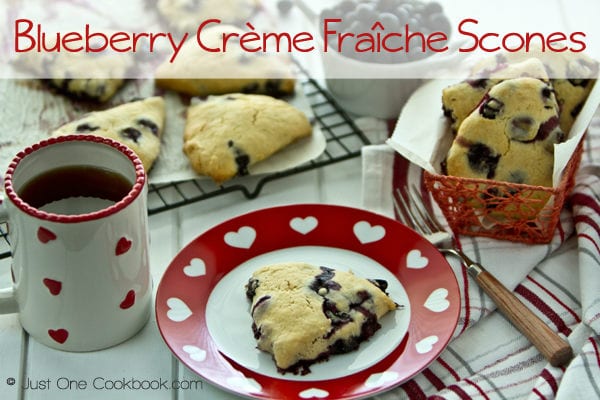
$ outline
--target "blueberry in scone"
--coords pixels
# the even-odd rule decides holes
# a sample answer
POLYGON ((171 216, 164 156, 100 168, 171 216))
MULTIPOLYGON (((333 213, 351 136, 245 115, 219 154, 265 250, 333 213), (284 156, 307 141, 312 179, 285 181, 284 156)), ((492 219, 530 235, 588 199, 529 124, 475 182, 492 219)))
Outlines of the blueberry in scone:
POLYGON ((250 310, 253 319, 252 330, 259 349, 271 353, 279 372, 283 373, 288 372, 306 374, 310 372, 310 366, 315 363, 327 360, 331 355, 346 353, 358 349, 360 344, 372 337, 381 326, 380 321, 385 314, 398 308, 397 304, 386 294, 387 282, 383 280, 370 280, 359 277, 350 272, 299 262, 290 262, 264 266, 254 272, 246 285, 246 295, 251 303, 250 310))
POLYGON ((304 113, 287 102, 269 96, 236 93, 219 96, 210 96, 207 100, 188 107, 184 136, 184 152, 189 159, 192 167, 198 174, 209 176, 217 183, 221 183, 234 177, 248 174, 248 168, 254 164, 263 160, 295 141, 312 134, 312 126, 304 113))
POLYGON ((69 79, 65 78, 54 78, 43 80, 50 86, 62 93, 75 99, 92 100, 100 102, 105 102, 112 98, 116 93, 125 83, 125 79, 110 79, 92 78, 88 79, 80 78, 69 79))
POLYGON ((449 175, 472 178, 492 179, 498 181, 545 186, 552 186, 552 178, 554 158, 553 149, 554 144, 564 141, 565 135, 559 125, 559 107, 552 88, 547 82, 533 78, 518 78, 503 81, 492 87, 477 107, 461 124, 447 157, 446 168, 449 175))
MULTIPOLYGON (((227 51, 215 53, 203 51, 195 40, 185 42, 176 59, 171 63, 168 59, 158 67, 155 73, 156 86, 193 96, 203 96, 233 93, 245 93, 264 94, 276 97, 280 97, 294 93, 295 87, 295 81, 291 60, 285 53, 253 53, 242 50, 236 41, 232 41, 227 47, 227 51)), ((205 29, 202 33, 202 40, 205 45, 212 48, 218 48, 221 44, 223 34, 237 33, 242 35, 244 30, 230 25, 217 25, 205 29)))
POLYGON ((149 171, 159 154, 165 116, 165 106, 163 98, 157 96, 120 105, 106 110, 93 112, 60 127, 51 133, 54 136, 72 134, 91 134, 106 137, 121 142, 133 150, 141 160, 145 169, 149 171))

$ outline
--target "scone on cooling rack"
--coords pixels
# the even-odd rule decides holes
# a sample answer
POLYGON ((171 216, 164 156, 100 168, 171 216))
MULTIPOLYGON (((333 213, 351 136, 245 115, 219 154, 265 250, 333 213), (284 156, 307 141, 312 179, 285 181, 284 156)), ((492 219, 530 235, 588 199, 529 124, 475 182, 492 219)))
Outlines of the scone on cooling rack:
POLYGON ((160 152, 161 137, 163 133, 165 114, 165 104, 163 98, 157 96, 120 105, 106 110, 89 113, 56 129, 51 136, 74 134, 91 134, 106 137, 122 143, 133 150, 141 160, 146 171, 150 170, 160 152))
POLYGON ((307 117, 303 112, 287 102, 269 96, 238 93, 218 96, 210 96, 207 100, 188 107, 184 136, 184 152, 189 159, 192 167, 198 174, 211 177, 218 185, 236 176, 248 175, 250 166, 267 158, 292 143, 312 134, 312 127, 307 117))
MULTIPOLYGON (((245 93, 264 94, 277 97, 293 94, 295 90, 295 82, 292 61, 285 53, 253 53, 244 51, 239 47, 238 42, 233 41, 224 52, 211 53, 201 49, 197 42, 193 40, 185 43, 176 59, 171 62, 167 60, 158 67, 155 73, 156 86, 192 96, 202 97, 230 93, 245 93)), ((218 48, 221 44, 223 33, 235 33, 242 34, 246 32, 232 25, 219 25, 206 28, 202 33, 203 42, 207 47, 218 48)))
POLYGON ((252 329, 259 349, 271 353, 280 373, 308 374, 310 365, 328 359, 330 355, 346 353, 358 349, 360 344, 374 335, 381 326, 379 321, 385 314, 398 308, 397 304, 386 294, 387 282, 380 280, 370 280, 359 277, 350 272, 298 262, 290 262, 264 266, 253 273, 246 286, 246 295, 251 303, 250 311, 253 319, 252 329))

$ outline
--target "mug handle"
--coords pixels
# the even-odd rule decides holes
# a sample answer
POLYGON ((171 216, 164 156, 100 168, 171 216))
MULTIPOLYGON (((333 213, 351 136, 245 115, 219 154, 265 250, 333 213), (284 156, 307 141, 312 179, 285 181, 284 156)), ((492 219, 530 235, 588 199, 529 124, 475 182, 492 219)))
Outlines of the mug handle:
MULTIPOLYGON (((12 286, 4 288, 0 288, 0 314, 8 314, 17 312, 17 306, 14 289, 12 286)), ((8 217, 6 209, 4 205, 4 197, 3 193, 0 193, 0 223, 6 222, 8 217)))

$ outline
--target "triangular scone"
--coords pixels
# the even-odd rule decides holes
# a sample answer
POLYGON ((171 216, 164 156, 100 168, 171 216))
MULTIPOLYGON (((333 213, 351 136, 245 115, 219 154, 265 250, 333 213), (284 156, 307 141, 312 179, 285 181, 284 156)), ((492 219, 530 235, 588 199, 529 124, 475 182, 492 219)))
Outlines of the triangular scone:
POLYGON ((312 126, 304 113, 287 102, 264 95, 250 95, 237 93, 219 96, 211 96, 206 100, 188 108, 184 137, 184 150, 194 170, 199 174, 209 176, 217 183, 221 183, 234 177, 248 174, 248 167, 265 159, 295 141, 312 134, 312 126))
MULTIPOLYGON (((48 53, 30 52, 18 54, 13 61, 18 68, 22 68, 25 74, 38 78, 61 93, 70 98, 105 102, 111 99, 125 83, 125 77, 132 75, 132 69, 136 64, 134 55, 127 53, 101 52, 69 52, 63 51, 48 53)), ((47 48, 53 48, 56 44, 56 35, 49 35, 47 48)), ((117 31, 103 30, 102 34, 111 35, 117 31)))
MULTIPOLYGON (((204 96, 232 93, 243 93, 266 94, 271 96, 280 97, 293 93, 295 89, 295 81, 291 58, 285 53, 253 53, 242 50, 239 46, 238 41, 232 41, 224 52, 208 52, 203 50, 196 40, 189 40, 183 46, 175 61, 167 60, 157 68, 155 75, 155 82, 157 86, 194 96, 204 96)), ((204 45, 210 48, 220 48, 223 34, 242 34, 246 32, 232 25, 219 25, 206 28, 201 35, 204 45)))
POLYGON ((385 293, 387 282, 380 280, 370 280, 358 277, 350 272, 315 266, 305 263, 291 262, 264 266, 253 273, 246 287, 246 296, 251 301, 252 327, 259 349, 271 353, 279 371, 307 374, 312 363, 326 360, 330 355, 350 352, 357 349, 362 342, 368 339, 381 327, 379 320, 390 311, 394 310, 399 306, 385 293))
POLYGON ((106 137, 121 142, 133 150, 142 161, 146 171, 150 170, 159 153, 165 118, 165 105, 162 97, 153 97, 124 104, 106 110, 89 113, 81 118, 63 125, 52 133, 53 136, 72 134, 91 134, 106 137))

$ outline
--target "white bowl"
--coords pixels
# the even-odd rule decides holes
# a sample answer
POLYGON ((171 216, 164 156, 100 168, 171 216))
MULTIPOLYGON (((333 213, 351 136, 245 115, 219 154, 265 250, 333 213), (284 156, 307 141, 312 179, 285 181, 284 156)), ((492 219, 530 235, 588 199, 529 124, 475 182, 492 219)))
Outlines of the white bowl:
POLYGON ((322 51, 321 55, 325 80, 329 90, 337 102, 346 110, 355 114, 387 119, 394 119, 398 117, 405 103, 415 90, 427 79, 434 78, 443 73, 447 73, 447 68, 454 68, 457 54, 452 48, 448 53, 440 53, 415 61, 391 64, 360 61, 343 55, 333 50, 322 51))

